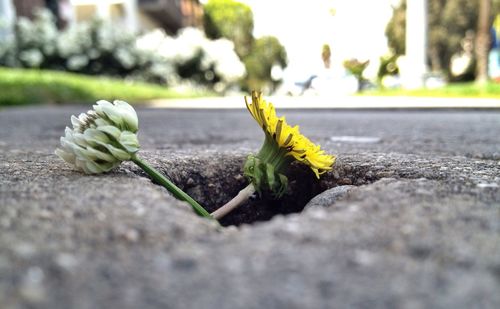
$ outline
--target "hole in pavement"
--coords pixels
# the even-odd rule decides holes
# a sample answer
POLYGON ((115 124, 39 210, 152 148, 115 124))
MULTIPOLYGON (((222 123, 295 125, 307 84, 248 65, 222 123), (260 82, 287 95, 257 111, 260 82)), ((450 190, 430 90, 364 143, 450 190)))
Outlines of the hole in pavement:
MULTIPOLYGON (((367 167, 345 164, 337 160, 333 171, 324 174, 319 181, 309 168, 300 164, 292 164, 288 174, 289 184, 288 192, 279 201, 264 196, 253 199, 246 202, 219 221, 223 226, 247 224, 269 220, 277 214, 285 215, 302 211, 307 203, 315 196, 328 189, 343 185, 363 185, 378 180, 369 173, 367 167)), ((239 155, 233 155, 216 153, 212 156, 202 157, 197 156, 177 158, 168 161, 154 160, 148 160, 182 189, 200 203, 207 211, 212 212, 234 197, 242 189, 248 184, 242 172, 242 167, 246 157, 239 155)), ((134 171, 144 176, 143 172, 139 170, 134 171)))

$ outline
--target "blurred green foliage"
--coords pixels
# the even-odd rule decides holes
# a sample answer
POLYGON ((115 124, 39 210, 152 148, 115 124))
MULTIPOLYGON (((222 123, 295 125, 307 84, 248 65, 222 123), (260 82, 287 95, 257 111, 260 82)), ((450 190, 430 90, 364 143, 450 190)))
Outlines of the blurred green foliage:
POLYGON ((232 41, 235 45, 235 50, 240 58, 244 58, 251 52, 253 41, 253 29, 254 23, 252 10, 248 5, 232 0, 209 0, 204 6, 204 27, 207 38, 216 39, 223 37, 232 41))
POLYGON ((363 74, 365 70, 368 66, 370 61, 368 60, 364 61, 360 61, 357 59, 353 58, 348 60, 343 61, 343 65, 345 69, 357 79, 358 83, 358 91, 361 91, 362 83, 365 79, 364 80, 363 74))
POLYGON ((286 67, 287 63, 287 58, 286 51, 277 38, 270 36, 265 36, 255 40, 252 51, 244 60, 245 66, 247 70, 247 90, 258 89, 263 89, 269 85, 273 91, 279 84, 281 80, 274 80, 271 73, 274 66, 278 66, 282 69, 286 67))
POLYGON ((247 5, 234 0, 209 0, 205 5, 204 24, 207 37, 212 38, 218 38, 223 37, 232 41, 235 45, 235 49, 240 59, 244 62, 247 73, 241 85, 243 91, 260 90, 274 91, 281 81, 272 78, 272 71, 273 67, 286 68, 288 60, 285 48, 276 37, 268 36, 255 39, 253 36, 253 14, 251 8, 247 5))
POLYGON ((363 62, 353 58, 354 59, 344 60, 343 65, 345 69, 359 80, 363 78, 363 73, 364 71, 367 67, 369 63, 369 60, 363 62))
POLYGON ((380 62, 379 67, 377 73, 377 82, 380 84, 383 78, 388 75, 395 75, 399 74, 399 68, 397 64, 397 55, 391 54, 380 57, 380 62))
POLYGON ((136 83, 124 82, 119 80, 100 77, 93 77, 71 73, 67 73, 56 71, 50 71, 31 69, 20 69, 0 68, 0 106, 32 104, 47 103, 83 103, 94 102, 100 99, 113 100, 118 98, 130 102, 140 102, 148 99, 194 97, 207 95, 207 93, 180 93, 170 89, 156 85, 134 82, 136 83))
MULTIPOLYGON (((467 31, 476 31, 478 16, 479 0, 428 0, 428 41, 427 52, 430 62, 433 71, 441 71, 449 75, 450 61, 452 56, 462 50, 461 44, 466 35, 467 31)), ((405 54, 406 8, 406 0, 402 0, 399 5, 393 7, 393 15, 386 28, 386 34, 389 45, 397 56, 405 54)), ((500 13, 500 0, 493 0, 493 5, 492 16, 500 13)))

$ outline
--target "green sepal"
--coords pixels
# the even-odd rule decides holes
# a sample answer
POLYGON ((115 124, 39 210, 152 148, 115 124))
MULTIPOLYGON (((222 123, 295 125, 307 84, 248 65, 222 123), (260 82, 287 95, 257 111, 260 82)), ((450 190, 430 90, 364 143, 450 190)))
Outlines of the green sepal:
POLYGON ((258 156, 249 155, 244 165, 244 175, 254 186, 259 195, 266 191, 270 191, 274 198, 281 198, 286 191, 288 186, 288 180, 286 176, 281 173, 277 172, 272 164, 263 162, 258 156))

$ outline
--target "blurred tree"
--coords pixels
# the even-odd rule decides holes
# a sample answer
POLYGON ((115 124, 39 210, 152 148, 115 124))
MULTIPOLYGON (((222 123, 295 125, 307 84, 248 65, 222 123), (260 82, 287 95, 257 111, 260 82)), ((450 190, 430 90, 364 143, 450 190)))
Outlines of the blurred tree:
POLYGON ((492 1, 490 0, 480 0, 479 5, 479 11, 477 31, 476 44, 476 57, 477 61, 476 72, 476 82, 480 84, 485 84, 488 79, 488 58, 490 47, 490 29, 493 21, 492 16, 490 12, 492 1))
POLYGON ((324 65, 326 69, 329 69, 331 65, 331 50, 329 45, 328 44, 324 44, 322 48, 322 54, 321 54, 324 65))
POLYGON ((232 0, 209 0, 204 6, 204 22, 205 32, 208 38, 215 39, 223 37, 229 39, 234 43, 236 52, 245 65, 247 74, 245 78, 242 82, 242 88, 247 91, 268 89, 274 91, 281 82, 281 80, 272 74, 273 68, 285 68, 287 64, 287 57, 285 49, 278 39, 271 36, 267 36, 257 39, 253 38, 253 13, 250 7, 245 4, 232 0))
MULTIPOLYGON (((461 47, 462 41, 466 35, 467 31, 471 30, 476 31, 478 18, 479 6, 479 0, 428 0, 428 51, 427 49, 432 71, 443 71, 449 75, 450 58, 456 53, 461 51, 461 47)), ((399 5, 393 7, 393 15, 386 28, 386 35, 389 42, 389 46, 397 56, 405 54, 406 6, 406 0, 402 0, 399 5)), ((500 6, 500 0, 493 0, 493 10, 489 10, 491 15, 499 12, 500 6)))
POLYGON ((213 39, 217 39, 223 37, 228 39, 234 42, 236 52, 240 58, 244 58, 250 53, 254 39, 253 36, 253 14, 251 8, 245 4, 232 0, 209 0, 204 6, 204 27, 207 37, 213 39))
POLYGON ((276 80, 272 78, 272 74, 273 67, 277 66, 283 69, 287 66, 287 55, 285 49, 277 38, 272 36, 265 36, 256 40, 250 53, 244 60, 247 71, 247 76, 244 87, 246 90, 270 88, 273 92, 281 82, 281 80, 276 80))
POLYGON ((386 27, 385 32, 388 39, 388 45, 392 50, 394 54, 399 55, 405 55, 405 42, 406 20, 406 0, 402 0, 398 6, 393 6, 393 14, 389 22, 386 27))

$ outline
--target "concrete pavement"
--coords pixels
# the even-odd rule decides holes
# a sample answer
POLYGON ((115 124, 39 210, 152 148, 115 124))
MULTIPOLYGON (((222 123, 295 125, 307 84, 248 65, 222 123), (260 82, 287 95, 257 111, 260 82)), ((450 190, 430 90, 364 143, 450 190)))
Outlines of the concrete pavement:
MULTIPOLYGON (((128 162, 109 174, 88 176, 73 171, 52 153, 71 116, 87 110, 89 106, 16 108, 0 111, 0 303, 2 308, 354 308, 500 308, 500 135, 500 111, 432 110, 277 110, 293 124, 300 124, 302 132, 339 158, 335 170, 317 182, 308 170, 297 165, 290 172, 290 190, 282 202, 258 199, 246 204, 226 219, 223 224, 247 224, 220 229, 215 225, 194 215, 186 205, 173 199, 164 189, 152 184, 140 169, 128 162), (322 191, 343 186, 350 189, 344 194, 326 192, 301 212, 307 202, 322 191)), ((247 154, 258 150, 264 136, 245 110, 153 109, 139 108, 141 155, 211 210, 231 198, 246 184, 240 168, 247 154)))

